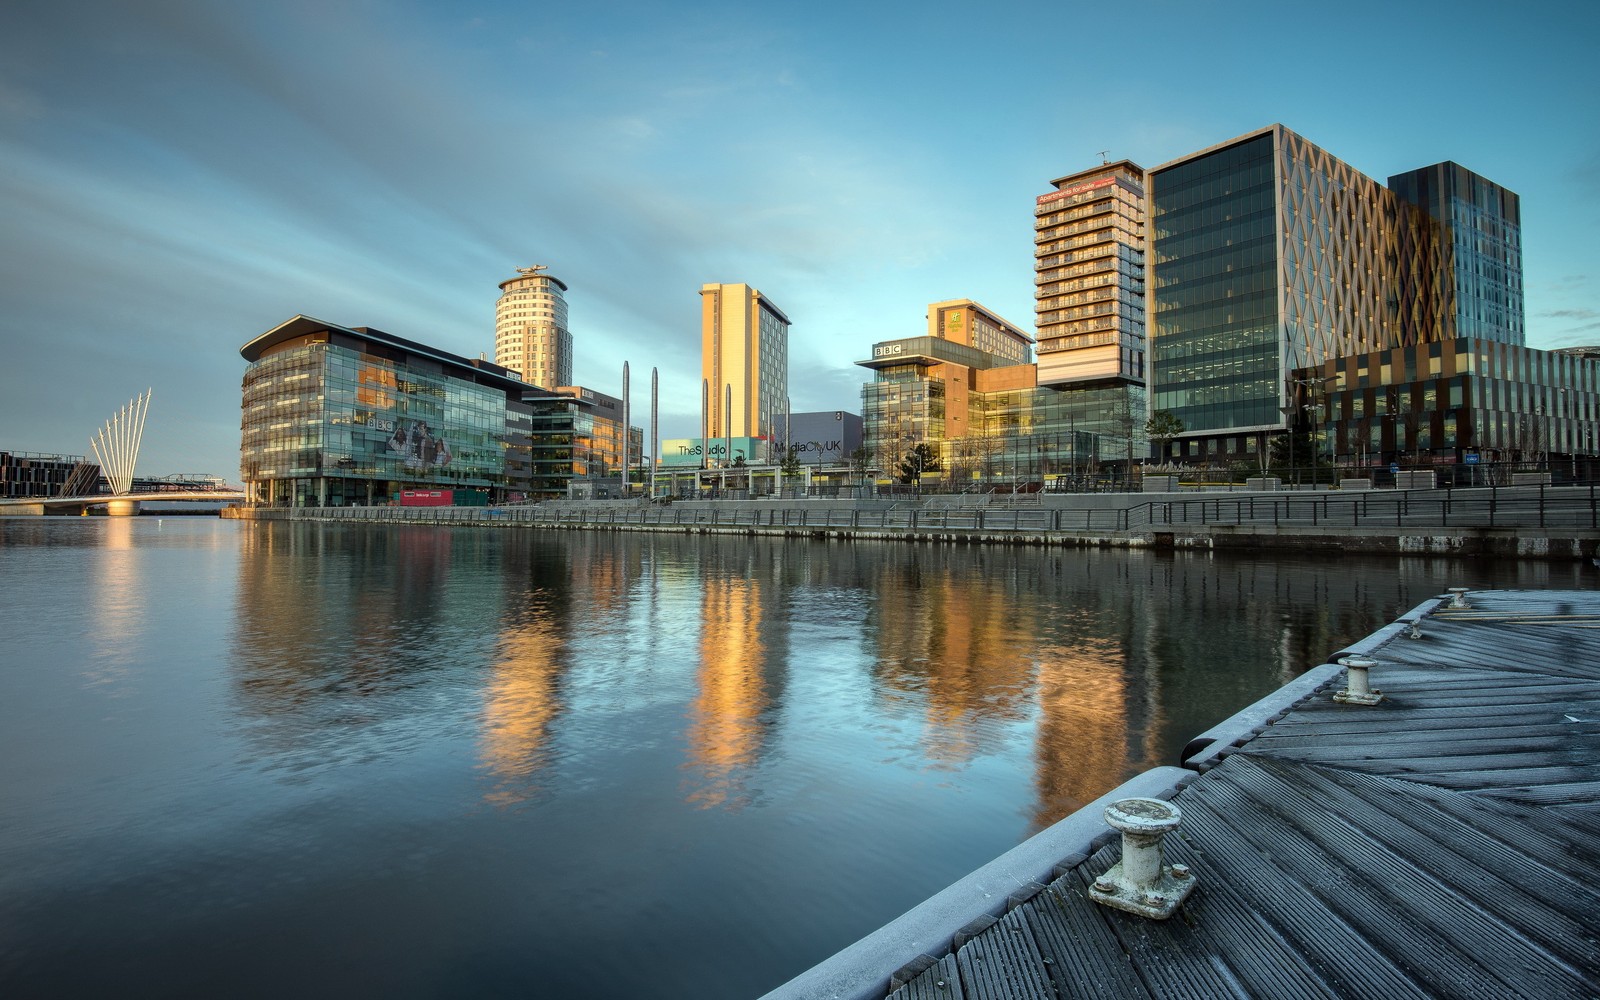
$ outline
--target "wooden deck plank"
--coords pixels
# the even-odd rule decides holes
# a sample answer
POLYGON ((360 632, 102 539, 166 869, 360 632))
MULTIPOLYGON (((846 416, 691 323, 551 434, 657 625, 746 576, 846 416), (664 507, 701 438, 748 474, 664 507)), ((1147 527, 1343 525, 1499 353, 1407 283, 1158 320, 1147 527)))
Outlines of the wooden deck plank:
POLYGON ((1230 848, 1270 860, 1317 900, 1310 914, 1327 913, 1327 920, 1343 925, 1381 951, 1389 963, 1408 972, 1421 990, 1431 996, 1471 997, 1481 995, 1486 983, 1495 981, 1489 970, 1479 967, 1470 950, 1429 924, 1404 917, 1391 906, 1381 886, 1375 884, 1364 869, 1350 866, 1299 831, 1293 824, 1263 822, 1263 810, 1231 782, 1212 780, 1223 768, 1207 773, 1207 781, 1187 788, 1183 800, 1201 799, 1215 814, 1227 816, 1240 839, 1230 848))
POLYGON ((1150 996, 1106 920, 1101 906, 1088 899, 1081 876, 1070 872, 1056 880, 1028 906, 1021 908, 1031 929, 1057 996, 1090 1000, 1118 1000, 1150 996))
POLYGON ((1017 910, 1013 910, 995 924, 961 947, 955 955, 966 1000, 1030 1000, 1051 995, 1050 981, 1030 930, 1017 910))
POLYGON ((1207 775, 1216 779, 1207 789, 1230 785, 1242 798, 1241 808, 1253 808, 1279 819, 1280 823, 1262 824, 1264 829, 1281 830, 1289 837, 1300 838, 1324 853, 1325 858, 1385 904, 1385 918, 1371 932, 1391 936, 1403 923, 1430 930, 1437 942, 1447 939, 1470 956, 1489 981, 1500 981, 1507 993, 1529 988, 1544 996, 1582 996, 1588 985, 1583 972, 1520 932, 1484 911, 1459 889, 1442 857, 1424 867, 1393 851, 1382 840, 1341 816, 1335 817, 1285 771, 1270 771, 1253 758, 1239 758, 1207 775), (1496 955, 1493 963, 1479 963, 1475 956, 1496 955))
MULTIPOLYGON (((1459 793, 1418 784, 1408 790, 1407 803, 1417 803, 1454 818, 1476 831, 1534 859, 1540 864, 1580 881, 1593 881, 1594 858, 1600 858, 1600 835, 1573 822, 1559 811, 1519 802, 1459 793)), ((1373 786, 1385 787, 1396 780, 1355 771, 1326 770, 1326 776, 1350 787, 1373 786)))
MULTIPOLYGON (((1197 890, 1184 905, 1182 914, 1166 921, 1153 921, 1102 906, 1104 918, 1115 933, 1122 948, 1132 957, 1133 963, 1151 994, 1163 998, 1190 998, 1197 1000, 1232 997, 1248 1000, 1252 995, 1227 960, 1198 947, 1188 947, 1177 931, 1188 929, 1190 920, 1207 920, 1210 912, 1204 897, 1197 890)), ((1076 870, 1084 888, 1099 874, 1109 869, 1119 856, 1118 847, 1109 847, 1098 852, 1076 870)))
POLYGON ((1257 758, 1252 761, 1264 771, 1284 777, 1339 816, 1386 846, 1395 856, 1435 874, 1480 909, 1491 914, 1579 969, 1600 971, 1600 943, 1591 940, 1592 915, 1600 910, 1600 892, 1591 885, 1546 867, 1524 853, 1514 851, 1420 803, 1402 783, 1348 787, 1335 780, 1335 773, 1318 767, 1257 758))
MULTIPOLYGON (((1391 740, 1398 745, 1415 750, 1433 747, 1448 749, 1467 741, 1478 750, 1525 750, 1558 751, 1565 745, 1575 727, 1571 722, 1537 727, 1501 727, 1476 733, 1459 729, 1418 731, 1392 734, 1391 740)), ((1347 748, 1365 753, 1371 753, 1372 733, 1337 733, 1315 736, 1286 733, 1279 735, 1270 729, 1250 741, 1246 751, 1261 756, 1291 756, 1298 760, 1300 751, 1347 748)), ((1587 729, 1589 735, 1600 736, 1600 722, 1587 729)))
POLYGON ((1341 996, 1380 996, 1394 1000, 1430 997, 1430 993, 1415 982, 1409 972, 1398 967, 1365 936, 1330 911, 1304 883, 1277 864, 1274 858, 1241 846, 1248 843, 1228 817, 1193 798, 1184 804, 1183 821, 1184 839, 1192 844, 1196 853, 1192 867, 1208 874, 1195 891, 1217 892, 1219 885, 1235 887, 1275 931, 1299 950, 1341 996))
POLYGON ((1261 732, 1201 763, 1202 773, 1176 794, 1185 822, 1168 840, 1168 860, 1190 863, 1201 881, 1184 906, 1168 921, 1150 921, 1090 903, 1085 888, 1118 854, 1114 842, 1007 915, 1025 935, 991 927, 955 956, 965 995, 1026 998, 1324 996, 1381 998, 1531 996, 1543 1000, 1600 996, 1600 738, 1600 591, 1558 593, 1473 592, 1469 611, 1426 609, 1419 640, 1391 627, 1366 643, 1378 663, 1371 682, 1388 696, 1378 707, 1344 706, 1325 689, 1269 723, 1261 732))
POLYGON ((961 985, 955 957, 947 954, 935 964, 889 995, 889 1000, 967 1000, 961 985))

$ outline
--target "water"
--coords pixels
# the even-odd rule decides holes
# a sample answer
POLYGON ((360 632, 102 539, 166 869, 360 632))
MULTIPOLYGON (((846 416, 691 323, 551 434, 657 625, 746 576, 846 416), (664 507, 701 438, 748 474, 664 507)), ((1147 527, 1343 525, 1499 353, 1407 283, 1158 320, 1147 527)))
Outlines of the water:
POLYGON ((1580 587, 1578 564, 1224 558, 1210 555, 279 523, 148 517, 0 519, 0 995, 327 996, 751 997, 775 986, 1133 774, 1173 760, 1188 738, 1447 586, 1580 587))

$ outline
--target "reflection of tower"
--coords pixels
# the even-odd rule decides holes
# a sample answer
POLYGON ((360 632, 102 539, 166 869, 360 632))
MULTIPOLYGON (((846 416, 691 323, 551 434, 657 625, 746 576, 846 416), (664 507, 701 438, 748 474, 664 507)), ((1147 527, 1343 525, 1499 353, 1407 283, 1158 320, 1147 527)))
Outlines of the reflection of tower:
POLYGON ((770 700, 764 676, 765 648, 759 633, 762 622, 759 585, 755 579, 740 579, 724 567, 702 579, 702 610, 699 689, 692 706, 687 738, 688 767, 696 773, 698 787, 689 796, 689 801, 704 807, 744 804, 743 774, 757 762, 762 742, 762 713, 770 700))
POLYGON ((547 612, 537 611, 521 626, 508 623, 499 647, 493 674, 485 691, 484 728, 481 740, 482 764, 500 781, 484 798, 495 805, 507 805, 526 800, 535 789, 529 779, 546 765, 549 728, 562 709, 559 690, 564 633, 561 623, 547 612))
POLYGON ((932 574, 904 578, 898 573, 884 573, 878 583, 883 657, 899 667, 883 677, 884 686, 921 694, 927 720, 923 738, 927 757, 948 765, 964 764, 985 751, 989 739, 1002 739, 996 724, 1023 720, 1028 715, 1027 695, 1033 684, 1035 622, 1005 582, 985 576, 980 565, 951 565, 947 553, 929 551, 926 555, 940 563, 932 574))
POLYGON ((1042 829, 1129 777, 1130 764, 1127 659, 1117 639, 1083 636, 1070 643, 1042 649, 1038 696, 1040 708, 1035 758, 1038 795, 1033 825, 1042 829))

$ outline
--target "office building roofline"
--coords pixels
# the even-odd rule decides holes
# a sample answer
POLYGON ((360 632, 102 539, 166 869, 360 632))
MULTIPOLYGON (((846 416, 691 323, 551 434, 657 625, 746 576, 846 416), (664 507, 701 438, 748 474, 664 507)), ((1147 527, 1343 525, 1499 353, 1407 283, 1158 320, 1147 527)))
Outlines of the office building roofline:
POLYGON ((478 359, 471 359, 368 327, 344 327, 301 314, 293 317, 241 346, 240 353, 244 360, 254 363, 274 347, 289 341, 323 332, 366 341, 436 361, 455 369, 472 372, 476 378, 503 390, 520 392, 529 388, 530 384, 512 376, 501 366, 478 359))
POLYGON ((1145 173, 1144 168, 1131 160, 1124 159, 1116 161, 1112 161, 1090 168, 1082 170, 1054 179, 1050 183, 1058 188, 1063 185, 1085 178, 1102 174, 1120 167, 1126 167, 1141 175, 1145 173))
POLYGON ((1193 160, 1198 159, 1246 141, 1258 138, 1263 135, 1291 131, 1280 123, 1274 123, 1250 131, 1158 165, 1146 172, 1149 176, 1193 160))

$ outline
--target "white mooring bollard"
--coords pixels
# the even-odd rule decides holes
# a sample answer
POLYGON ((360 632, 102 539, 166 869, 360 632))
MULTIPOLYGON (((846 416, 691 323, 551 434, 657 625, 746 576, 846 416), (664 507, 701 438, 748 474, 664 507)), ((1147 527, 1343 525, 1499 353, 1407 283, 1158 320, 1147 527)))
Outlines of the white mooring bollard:
POLYGON ((1451 595, 1451 599, 1448 606, 1453 609, 1467 609, 1471 607, 1466 598, 1470 588, 1460 587, 1453 587, 1447 589, 1451 595))
POLYGON ((1347 684, 1346 688, 1334 694, 1332 699, 1342 703, 1364 705, 1376 705, 1385 698, 1382 692, 1370 687, 1369 674, 1370 668, 1377 666, 1376 661, 1363 656, 1348 656, 1340 659, 1339 663, 1347 668, 1347 684))
POLYGON ((1179 825, 1181 813, 1176 805, 1154 798, 1127 798, 1113 803, 1104 810, 1107 824, 1122 833, 1122 858, 1090 886, 1090 898, 1099 903, 1158 920, 1168 918, 1194 888, 1196 880, 1186 865, 1165 865, 1162 843, 1165 834, 1179 825))

